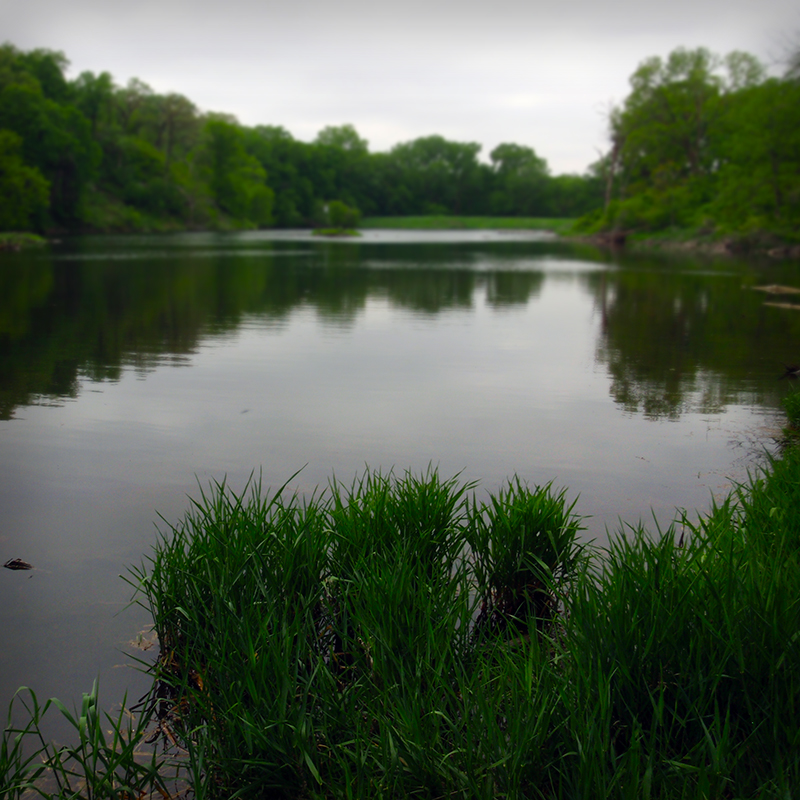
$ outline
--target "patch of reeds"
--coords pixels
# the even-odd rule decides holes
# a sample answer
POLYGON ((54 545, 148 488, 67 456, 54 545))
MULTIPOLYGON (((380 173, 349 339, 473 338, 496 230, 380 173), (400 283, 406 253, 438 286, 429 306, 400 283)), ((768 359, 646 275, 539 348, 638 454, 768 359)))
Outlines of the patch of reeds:
POLYGON ((368 471, 347 488, 334 480, 324 494, 307 499, 264 493, 256 482, 242 495, 218 485, 203 495, 190 514, 160 539, 151 563, 137 572, 162 644, 156 712, 180 742, 205 758, 202 793, 212 796, 411 796, 463 795, 493 797, 500 791, 515 793, 528 779, 530 753, 546 753, 557 695, 543 672, 552 671, 549 641, 531 633, 546 628, 574 571, 578 524, 561 495, 544 486, 531 489, 516 479, 485 504, 469 494, 475 488, 436 474, 394 476, 368 471), (518 714, 533 701, 541 707, 536 716, 518 714), (513 628, 515 640, 488 634, 513 628))

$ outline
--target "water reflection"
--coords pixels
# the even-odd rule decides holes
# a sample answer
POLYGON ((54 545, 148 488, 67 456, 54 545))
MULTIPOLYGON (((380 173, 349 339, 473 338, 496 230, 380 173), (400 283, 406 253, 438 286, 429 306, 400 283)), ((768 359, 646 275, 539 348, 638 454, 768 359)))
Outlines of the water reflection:
POLYGON ((610 392, 615 401, 629 413, 641 413, 651 419, 663 418, 676 419, 688 411, 717 414, 731 404, 744 401, 761 405, 775 405, 786 390, 774 381, 780 374, 780 364, 793 357, 800 332, 800 315, 781 313, 765 304, 763 296, 749 289, 760 279, 759 270, 730 271, 731 264, 722 263, 718 271, 687 269, 687 264, 668 264, 655 268, 622 269, 611 273, 590 273, 585 280, 594 293, 602 324, 597 344, 597 362, 606 366, 611 379, 610 392))
MULTIPOLYGON (((237 329, 246 315, 259 316, 277 330, 300 308, 312 309, 323 322, 342 329, 354 325, 369 299, 385 298, 391 306, 426 315, 474 308, 477 290, 485 292, 486 304, 496 309, 525 306, 540 296, 546 277, 570 276, 592 294, 601 320, 595 359, 609 371, 611 396, 626 412, 673 419, 690 409, 716 413, 748 391, 754 403, 775 403, 782 389, 763 381, 783 364, 796 362, 800 315, 765 305, 763 296, 742 289, 759 281, 759 269, 742 263, 666 262, 650 258, 622 258, 592 250, 534 241, 396 243, 338 243, 187 235, 181 236, 74 240, 45 253, 5 255, 0 276, 0 418, 8 420, 19 406, 76 397, 82 377, 93 381, 116 380, 127 365, 143 374, 162 363, 182 365, 204 337, 218 337, 237 329)), ((775 273, 788 268, 772 267, 770 280, 791 279, 775 273)))

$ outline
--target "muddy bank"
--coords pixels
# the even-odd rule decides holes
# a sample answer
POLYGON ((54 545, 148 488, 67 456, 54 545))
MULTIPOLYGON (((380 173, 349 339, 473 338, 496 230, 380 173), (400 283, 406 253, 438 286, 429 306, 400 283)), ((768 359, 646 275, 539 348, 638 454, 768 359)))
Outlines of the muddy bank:
POLYGON ((612 231, 570 238, 604 248, 615 249, 695 253, 714 255, 761 255, 777 259, 800 259, 800 243, 787 241, 773 234, 764 233, 723 236, 693 235, 689 232, 673 235, 651 235, 622 231, 612 231))

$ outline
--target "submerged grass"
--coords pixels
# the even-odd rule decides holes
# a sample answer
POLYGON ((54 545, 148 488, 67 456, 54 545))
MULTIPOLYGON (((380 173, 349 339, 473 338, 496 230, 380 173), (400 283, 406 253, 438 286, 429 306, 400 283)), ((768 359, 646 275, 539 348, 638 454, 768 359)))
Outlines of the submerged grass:
MULTIPOLYGON (((70 717, 82 743, 68 752, 40 743, 44 760, 25 755, 24 740, 35 741, 42 712, 35 700, 27 727, 7 726, 0 754, 0 800, 20 796, 50 769, 73 780, 49 796, 167 797, 163 774, 170 757, 133 758, 149 727, 181 762, 194 797, 359 798, 791 798, 800 784, 800 526, 800 450, 791 446, 698 522, 682 519, 665 531, 623 530, 605 553, 587 553, 575 543, 580 524, 562 492, 512 479, 485 502, 477 500, 475 486, 439 476, 366 472, 347 487, 336 481, 310 498, 263 490, 255 480, 240 494, 221 483, 204 492, 183 520, 162 534, 149 561, 133 571, 132 581, 151 610, 161 645, 153 692, 137 725, 106 741, 97 723, 96 698, 70 717)), ((122 716, 105 721, 114 732, 123 730, 122 716)))

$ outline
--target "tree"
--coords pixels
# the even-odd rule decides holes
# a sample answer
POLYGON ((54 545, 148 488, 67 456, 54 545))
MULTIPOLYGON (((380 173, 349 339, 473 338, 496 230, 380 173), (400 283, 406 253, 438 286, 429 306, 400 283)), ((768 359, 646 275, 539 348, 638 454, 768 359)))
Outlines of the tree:
POLYGON ((743 88, 729 97, 720 131, 720 162, 717 178, 718 188, 712 208, 714 214, 729 227, 769 227, 774 223, 788 231, 800 224, 800 83, 773 78, 760 85, 743 88))
POLYGON ((17 59, 23 68, 37 79, 44 96, 59 103, 66 103, 70 101, 71 91, 65 75, 70 62, 62 52, 45 49, 38 49, 25 53, 20 53, 17 59))
POLYGON ((337 200, 333 200, 328 203, 325 208, 327 219, 327 223, 330 227, 341 230, 353 229, 357 227, 360 220, 360 212, 355 208, 351 208, 341 201, 337 200))
POLYGON ((72 89, 75 105, 90 122, 92 136, 97 138, 99 124, 102 117, 110 115, 113 107, 115 88, 111 75, 106 71, 97 76, 88 71, 81 73, 72 84, 72 89))
POLYGON ((401 180, 408 188, 414 197, 417 210, 426 213, 426 207, 436 206, 453 213, 462 213, 469 210, 470 203, 480 184, 480 169, 477 159, 481 144, 452 142, 439 135, 433 135, 397 145, 389 153, 396 168, 401 174, 401 180))
POLYGON ((201 157, 208 171, 209 184, 219 207, 234 218, 264 226, 272 224, 272 205, 274 194, 265 182, 266 173, 257 160, 246 153, 243 145, 244 135, 239 127, 224 119, 212 117, 206 121, 204 132, 205 140, 201 157))
POLYGON ((14 131, 22 139, 22 155, 26 163, 37 168, 51 185, 50 212, 57 222, 68 225, 77 224, 85 190, 94 176, 101 157, 100 149, 92 140, 89 121, 72 105, 61 105, 46 98, 39 88, 24 84, 11 84, 0 93, 0 127, 14 131))
POLYGON ((538 156, 532 148, 511 143, 505 143, 497 146, 490 154, 495 180, 495 187, 491 197, 491 209, 493 214, 516 216, 545 216, 548 212, 547 204, 548 200, 549 170, 546 161, 538 156))
POLYGON ((367 141, 361 138, 351 123, 338 126, 328 126, 322 129, 318 134, 315 140, 315 144, 322 145, 339 149, 353 155, 366 155, 368 151, 368 145, 367 141))
POLYGON ((27 230, 38 225, 43 218, 47 208, 49 195, 49 185, 38 170, 25 164, 22 157, 22 140, 17 134, 7 130, 0 130, 0 230, 27 230))
POLYGON ((165 165, 168 170, 176 151, 185 155, 196 143, 202 126, 195 105, 181 94, 171 93, 165 96, 153 95, 147 98, 143 106, 142 122, 144 130, 152 136, 153 142, 165 155, 165 165))
POLYGON ((703 48, 690 51, 681 48, 672 52, 666 60, 656 57, 645 60, 631 76, 631 92, 621 107, 613 110, 610 119, 612 147, 602 164, 606 179, 606 212, 602 225, 634 229, 657 229, 675 225, 688 226, 704 224, 713 217, 725 217, 730 224, 736 215, 732 208, 743 203, 742 187, 753 183, 748 179, 760 173, 759 185, 771 192, 772 216, 785 204, 787 177, 779 179, 775 175, 792 162, 793 132, 786 120, 792 117, 788 106, 766 87, 764 67, 751 55, 735 51, 722 58, 703 48), (612 203, 612 186, 616 183, 617 200, 612 203), (771 132, 782 130, 779 143, 771 132))

